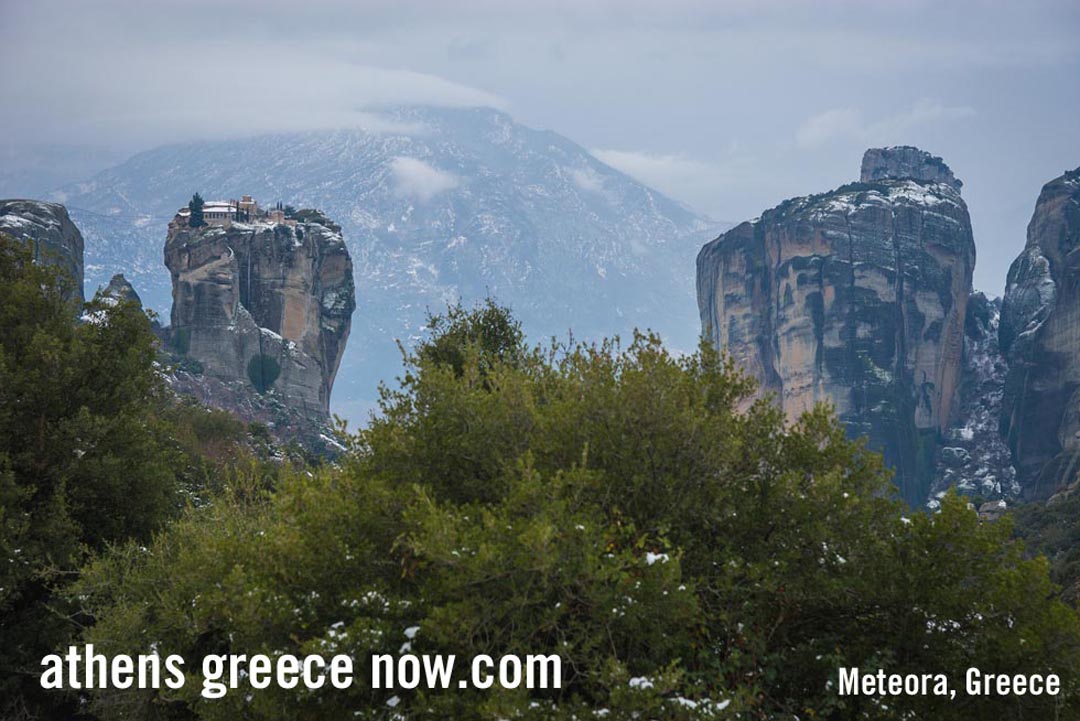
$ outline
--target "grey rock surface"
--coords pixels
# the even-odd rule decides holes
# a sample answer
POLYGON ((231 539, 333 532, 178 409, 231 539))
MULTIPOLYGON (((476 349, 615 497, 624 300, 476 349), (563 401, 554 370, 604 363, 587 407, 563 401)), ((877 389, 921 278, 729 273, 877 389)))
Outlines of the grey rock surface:
POLYGON ((332 223, 311 221, 295 225, 260 223, 192 228, 176 223, 170 225, 165 250, 165 262, 173 279, 173 302, 169 335, 174 351, 197 362, 201 374, 258 393, 275 395, 284 406, 314 420, 328 420, 331 392, 349 334, 355 302, 352 262, 340 233, 332 223))
POLYGON ((952 421, 943 438, 943 446, 939 451, 928 506, 932 509, 938 507, 940 498, 952 487, 964 494, 989 499, 1016 499, 1020 494, 1020 488, 1010 451, 999 429, 1007 366, 998 346, 998 336, 1001 300, 988 298, 980 291, 970 296, 966 309, 965 340, 961 381, 952 421))
POLYGON ((909 179, 939 183, 947 185, 960 192, 963 183, 954 176, 951 170, 942 159, 913 146, 895 146, 886 148, 873 148, 866 151, 863 158, 860 176, 860 182, 873 182, 883 180, 896 180, 909 179))
POLYGON ((1026 498, 1044 499, 1076 480, 1080 471, 1080 168, 1065 173, 1043 186, 1028 228, 1026 246, 1010 267, 1002 309, 1000 343, 1009 365, 1002 411, 1002 429, 1006 435, 1026 498))
POLYGON ((58 203, 21 199, 0 200, 0 230, 22 241, 33 242, 36 261, 53 263, 60 266, 69 274, 77 289, 78 301, 84 300, 84 242, 82 234, 72 221, 65 207, 58 203))
MULTIPOLYGON (((702 332, 717 347, 726 352, 759 381, 762 393, 773 393, 790 420, 822 400, 831 402, 852 436, 865 435, 896 471, 895 479, 904 498, 914 506, 925 502, 932 483, 936 453, 952 414, 963 364, 964 324, 976 251, 968 211, 948 166, 932 177, 891 177, 892 169, 872 171, 872 181, 849 184, 827 193, 788 200, 754 220, 740 224, 703 247, 697 258, 697 290, 702 332)), ((870 149, 863 165, 877 168, 895 152, 870 149)))
POLYGON ((107 286, 103 289, 103 293, 108 296, 123 301, 131 301, 142 307, 142 302, 140 297, 133 286, 127 280, 123 274, 117 272, 110 280, 107 286))

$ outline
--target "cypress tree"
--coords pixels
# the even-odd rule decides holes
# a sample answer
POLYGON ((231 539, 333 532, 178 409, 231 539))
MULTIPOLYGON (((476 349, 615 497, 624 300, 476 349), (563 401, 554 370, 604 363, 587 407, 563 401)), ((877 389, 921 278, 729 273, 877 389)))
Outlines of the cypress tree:
POLYGON ((190 212, 190 217, 189 226, 193 228, 201 227, 206 225, 203 213, 204 201, 200 194, 196 191, 188 205, 190 212))

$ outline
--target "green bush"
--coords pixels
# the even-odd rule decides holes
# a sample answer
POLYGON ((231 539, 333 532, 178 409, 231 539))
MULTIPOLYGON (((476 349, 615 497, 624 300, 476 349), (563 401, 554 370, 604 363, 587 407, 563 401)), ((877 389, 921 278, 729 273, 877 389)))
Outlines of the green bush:
POLYGON ((1080 495, 1073 486, 1051 502, 1032 502, 1018 507, 1013 514, 1016 525, 1016 535, 1024 541, 1030 550, 1044 555, 1051 561, 1051 576, 1055 582, 1062 585, 1062 597, 1073 605, 1080 603, 1080 495))
POLYGON ((432 325, 438 332, 415 352, 399 388, 384 388, 380 412, 358 436, 339 467, 287 476, 271 494, 250 494, 251 480, 240 477, 210 506, 192 510, 145 549, 130 545, 104 553, 83 575, 73 594, 98 622, 84 637, 105 651, 133 653, 151 647, 185 656, 196 669, 203 653, 351 653, 359 682, 347 691, 238 690, 215 702, 200 701, 197 672, 180 691, 101 692, 91 706, 103 718, 143 718, 168 708, 171 718, 231 719, 358 718, 503 719, 666 718, 996 719, 1074 717, 1080 665, 1080 628, 1075 611, 1055 599, 1044 560, 1025 561, 1006 523, 982 524, 962 500, 947 495, 940 513, 906 518, 878 456, 849 441, 828 408, 818 408, 790 425, 769 401, 751 401, 752 384, 712 350, 675 358, 653 337, 637 336, 631 344, 528 349, 516 334, 498 332, 495 344, 477 323, 487 313, 505 316, 491 327, 516 328, 504 309, 492 306, 478 316, 452 312, 432 325), (455 653, 463 664, 474 654, 558 653, 564 661, 563 689, 374 691, 368 684, 371 653, 399 654, 406 642, 414 653, 455 653), (838 666, 949 674, 958 685, 969 665, 1001 671, 1054 669, 1066 684, 1066 696, 1001 699, 839 698, 836 692, 838 666))
POLYGON ((185 507, 204 505, 213 487, 241 483, 248 498, 264 498, 283 467, 261 459, 250 447, 245 426, 227 414, 173 398, 164 388, 154 365, 157 355, 150 321, 135 303, 104 301, 98 297, 80 309, 70 300, 72 283, 57 267, 34 265, 29 249, 0 233, 0 649, 0 718, 72 718, 85 710, 75 696, 40 690, 41 657, 76 641, 80 629, 95 620, 64 600, 65 592, 90 554, 120 543, 145 544, 185 507))
POLYGON ((34 265, 29 249, 0 234, 0 587, 0 718, 19 712, 34 714, 63 705, 66 700, 44 695, 36 681, 41 656, 72 637, 84 617, 69 618, 54 594, 74 576, 88 550, 102 550, 107 544, 132 538, 147 541, 164 520, 176 514, 183 502, 177 472, 181 457, 169 441, 167 427, 157 416, 164 400, 154 367, 154 338, 149 321, 133 303, 110 304, 98 298, 85 305, 87 322, 75 322, 80 309, 69 301, 71 282, 56 267, 34 265))

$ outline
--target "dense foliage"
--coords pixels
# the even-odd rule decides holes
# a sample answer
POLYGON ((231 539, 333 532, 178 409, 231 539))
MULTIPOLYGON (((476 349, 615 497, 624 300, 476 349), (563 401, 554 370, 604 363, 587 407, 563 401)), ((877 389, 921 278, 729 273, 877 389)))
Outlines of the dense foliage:
POLYGON ((772 403, 751 400, 752 384, 709 348, 682 359, 668 354, 655 337, 639 336, 632 343, 528 349, 506 310, 490 305, 434 319, 435 335, 413 355, 399 387, 383 389, 381 413, 355 437, 340 467, 288 476, 269 494, 241 473, 209 505, 193 509, 144 547, 132 542, 104 553, 86 570, 71 595, 96 622, 84 637, 108 653, 181 653, 191 674, 182 690, 99 692, 91 706, 102 718, 236 719, 417 718, 448 719, 696 718, 983 719, 1076 717, 1080 629, 1075 611, 1058 600, 1043 560, 1025 560, 1007 522, 983 524, 959 498, 945 497, 940 513, 906 517, 878 457, 849 440, 826 407, 787 425, 772 403), (558 690, 373 690, 368 682, 371 653, 455 653, 459 656, 558 653, 564 662, 564 687, 558 690), (1064 697, 970 698, 840 698, 835 691, 838 666, 950 675, 958 688, 969 666, 1004 672, 1054 670, 1066 686, 1064 697), (356 659, 357 683, 349 690, 237 690, 216 701, 200 699, 199 661, 208 653, 348 653, 356 659))
POLYGON ((479 372, 486 372, 492 364, 502 363, 516 367, 524 354, 524 336, 520 324, 492 300, 488 299, 480 306, 474 309, 467 309, 459 303, 448 308, 445 314, 436 315, 429 312, 427 324, 432 336, 417 349, 417 360, 429 366, 448 366, 459 376, 464 373, 468 354, 472 353, 479 372))
POLYGON ((1051 563, 1051 578, 1062 587, 1062 597, 1074 606, 1080 603, 1080 494, 1077 486, 1071 486, 1049 502, 1034 502, 1022 505, 1015 511, 1016 535, 1023 539, 1029 551, 1045 555, 1051 563))
POLYGON ((144 543, 230 463, 246 464, 238 450, 243 428, 222 413, 175 403, 166 398, 154 368, 155 342, 148 319, 135 304, 100 296, 81 309, 72 300, 72 282, 57 266, 33 264, 31 249, 0 233, 0 587, 0 719, 45 713, 65 717, 64 699, 42 693, 38 683, 40 657, 73 638, 86 618, 66 607, 55 593, 72 580, 89 552, 103 550, 109 543, 134 539, 144 543))

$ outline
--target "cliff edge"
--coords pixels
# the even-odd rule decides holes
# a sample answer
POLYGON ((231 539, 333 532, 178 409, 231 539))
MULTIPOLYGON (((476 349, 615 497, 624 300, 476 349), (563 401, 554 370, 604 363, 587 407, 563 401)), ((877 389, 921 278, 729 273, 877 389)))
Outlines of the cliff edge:
POLYGON ((936 453, 952 414, 963 365, 964 325, 975 259, 975 248, 968 211, 959 191, 961 184, 941 159, 912 147, 869 149, 863 159, 861 180, 827 193, 791 199, 730 230, 703 247, 697 258, 698 303, 703 335, 759 380, 761 393, 773 393, 791 420, 821 401, 830 401, 853 436, 866 435, 894 469, 902 496, 914 506, 926 501, 933 478, 936 453))
POLYGON ((1010 267, 1001 314, 1000 346, 1008 362, 1001 427, 1008 441, 1026 499, 1044 499, 1076 480, 1080 471, 1080 167, 1056 178, 1043 187, 1027 230, 1026 246, 1010 267))
POLYGON ((288 409, 314 421, 328 421, 331 391, 350 330, 355 301, 352 262, 338 227, 321 214, 308 211, 299 225, 276 222, 235 223, 194 228, 179 219, 170 224, 163 256, 172 278, 173 300, 169 338, 174 352, 191 361, 186 368, 239 389, 274 397, 288 409))

